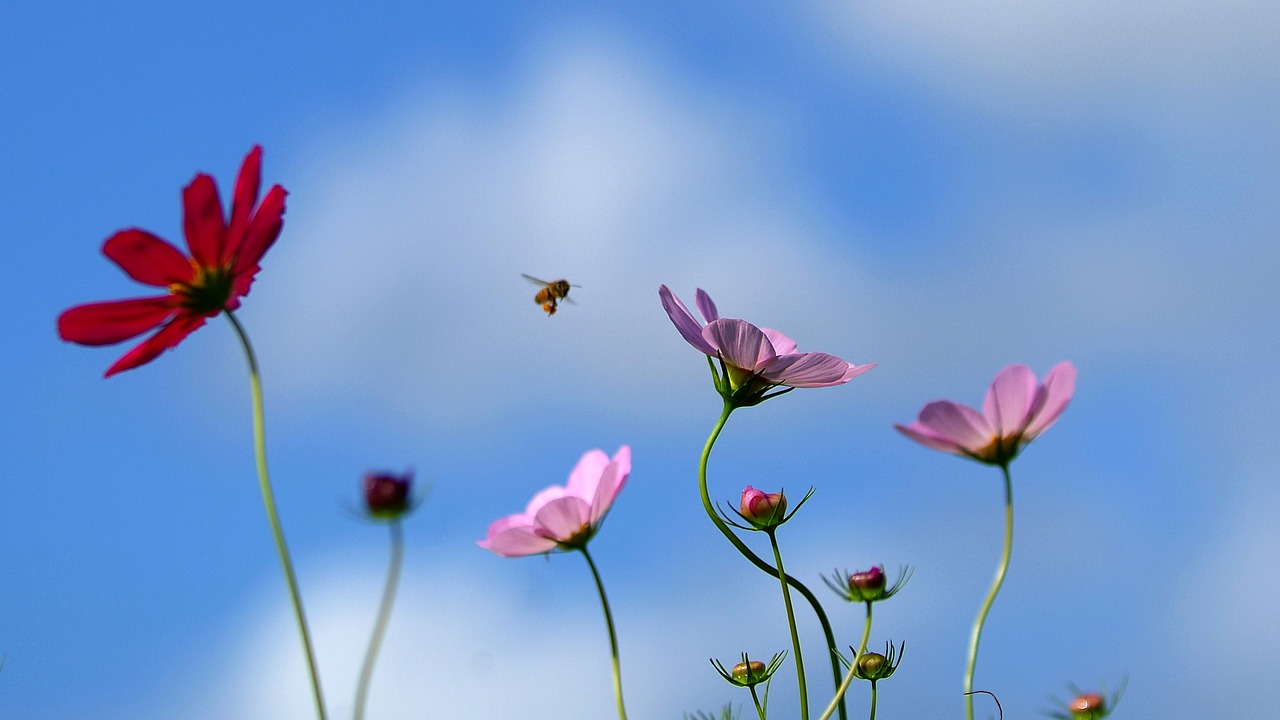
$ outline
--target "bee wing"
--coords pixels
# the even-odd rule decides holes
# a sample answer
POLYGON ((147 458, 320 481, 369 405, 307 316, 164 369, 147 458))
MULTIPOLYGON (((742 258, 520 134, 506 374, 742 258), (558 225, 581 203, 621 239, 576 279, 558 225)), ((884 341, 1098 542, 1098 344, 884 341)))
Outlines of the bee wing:
POLYGON ((538 279, 530 275, 522 273, 521 276, 530 282, 537 285, 546 286, 550 285, 551 283, 538 279))

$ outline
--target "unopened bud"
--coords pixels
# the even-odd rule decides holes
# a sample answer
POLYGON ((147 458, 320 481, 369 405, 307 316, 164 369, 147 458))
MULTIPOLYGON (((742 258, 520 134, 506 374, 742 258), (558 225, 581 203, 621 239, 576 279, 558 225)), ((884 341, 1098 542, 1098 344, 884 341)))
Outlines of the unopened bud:
POLYGON ((1079 695, 1070 702, 1069 707, 1073 717, 1082 720, 1105 717, 1106 711, 1106 703, 1104 697, 1097 693, 1085 693, 1079 695))
POLYGON ((731 675, 733 679, 745 686, 754 685, 765 678, 766 665, 762 661, 756 660, 739 663, 732 668, 731 675))
POLYGON ((410 508, 409 495, 412 478, 412 472, 399 476, 389 473, 366 473, 363 479, 363 488, 367 512, 375 517, 385 519, 396 519, 410 508))
POLYGON ((740 514, 747 520, 760 529, 775 527, 784 521, 787 502, 782 492, 774 493, 766 493, 751 486, 747 486, 742 493, 740 505, 740 514))

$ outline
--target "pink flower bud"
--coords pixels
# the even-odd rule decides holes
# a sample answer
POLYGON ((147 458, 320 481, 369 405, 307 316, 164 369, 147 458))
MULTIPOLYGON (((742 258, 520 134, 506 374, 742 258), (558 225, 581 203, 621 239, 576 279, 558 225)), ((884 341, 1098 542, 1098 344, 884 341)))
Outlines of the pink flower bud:
POLYGON ((390 519, 397 518, 409 509, 409 494, 412 477, 411 472, 400 476, 389 473, 365 473, 363 487, 367 511, 375 517, 390 519))
POLYGON ((848 580, 850 589, 856 593, 865 601, 872 601, 880 598, 884 593, 886 587, 887 579, 881 567, 877 566, 867 570, 850 574, 848 580))
POLYGON ((1070 702, 1069 707, 1073 717, 1083 720, 1105 717, 1106 711, 1106 703, 1102 695, 1097 693, 1085 693, 1079 695, 1070 702))
POLYGON ((740 514, 747 520, 759 528, 769 528, 777 526, 784 520, 787 503, 783 493, 766 493, 751 486, 747 486, 742 493, 740 505, 740 514))

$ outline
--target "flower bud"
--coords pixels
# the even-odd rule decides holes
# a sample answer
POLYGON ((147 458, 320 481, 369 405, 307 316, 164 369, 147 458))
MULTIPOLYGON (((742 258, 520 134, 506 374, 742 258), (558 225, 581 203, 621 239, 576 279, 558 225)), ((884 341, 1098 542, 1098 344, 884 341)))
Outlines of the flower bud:
POLYGON ((375 473, 371 472, 364 475, 363 486, 366 508, 370 515, 382 519, 394 519, 404 514, 410 507, 409 495, 412 478, 411 472, 400 476, 389 473, 375 473))
POLYGON ((850 590, 860 596, 863 601, 873 601, 879 599, 884 595, 887 583, 887 578, 881 566, 875 566, 868 570, 857 572, 849 575, 848 582, 850 590))
POLYGON ((784 521, 787 502, 783 493, 766 493, 751 486, 747 486, 742 493, 740 505, 740 514, 748 521, 760 529, 776 527, 784 521))
POLYGON ((886 656, 875 652, 866 652, 857 658, 858 671, 861 676, 867 678, 876 678, 886 665, 886 656))
POLYGON ((764 662, 757 660, 752 660, 739 663, 733 667, 730 673, 733 679, 744 686, 748 686, 756 684, 766 677, 766 666, 764 662))
POLYGON ((1074 698, 1070 703, 1069 708, 1073 718, 1080 720, 1091 720, 1104 717, 1107 712, 1105 698, 1099 693, 1083 693, 1074 698))

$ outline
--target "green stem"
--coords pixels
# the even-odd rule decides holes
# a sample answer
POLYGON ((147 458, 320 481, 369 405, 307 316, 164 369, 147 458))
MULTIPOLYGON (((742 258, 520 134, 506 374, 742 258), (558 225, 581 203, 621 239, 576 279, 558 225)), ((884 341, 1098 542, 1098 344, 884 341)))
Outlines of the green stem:
POLYGON ((757 692, 755 686, 751 686, 749 689, 753 699, 760 720, 766 720, 766 712, 764 707, 761 703, 757 692))
POLYGON ((802 655, 788 583, 785 579, 785 571, 774 529, 770 529, 767 533, 770 539, 779 575, 796 664, 799 693, 800 713, 802 720, 808 720, 809 716, 808 707, 808 696, 802 655))
POLYGON ((390 520, 391 548, 390 563, 374 629, 362 666, 358 682, 353 716, 355 720, 362 720, 364 716, 368 692, 374 667, 388 624, 398 586, 403 557, 403 535, 399 519, 390 520))
MULTIPOLYGON (((805 586, 793 577, 780 572, 759 557, 736 536, 717 514, 709 496, 707 484, 707 467, 710 453, 729 416, 735 407, 726 400, 723 410, 706 443, 700 459, 699 474, 699 488, 704 509, 713 523, 733 546, 746 558, 759 569, 773 577, 785 577, 788 584, 802 594, 812 607, 822 628, 827 645, 835 685, 839 686, 842 681, 842 674, 833 633, 829 620, 815 595, 805 586)), ((847 720, 847 711, 842 695, 837 706, 840 720, 847 720)))
POLYGON ((621 681, 620 664, 616 633, 609 605, 603 584, 595 564, 584 545, 580 549, 589 566, 598 590, 604 613, 609 635, 615 694, 620 720, 626 720, 621 681))
POLYGON ((859 647, 842 682, 838 688, 834 697, 819 720, 828 720, 837 707, 838 702, 842 701, 853 679, 858 658, 865 652, 872 624, 872 602, 866 602, 867 610, 863 633, 859 647))
POLYGON ((991 607, 1004 582, 1010 561, 1013 538, 1013 514, 1012 483, 1007 463, 1002 466, 1005 494, 1005 522, 1004 545, 1000 563, 997 569, 994 581, 974 623, 970 639, 964 685, 967 720, 973 720, 973 680, 982 630, 991 607))
POLYGON ((871 690, 870 713, 869 720, 875 720, 877 704, 877 682, 873 679, 871 682, 871 690))
POLYGON ((287 584, 307 663, 318 717, 322 720, 327 718, 315 656, 296 578, 277 511, 266 461, 263 398, 261 383, 257 362, 249 340, 242 326, 229 310, 224 313, 231 323, 243 347, 248 365, 251 389, 255 454, 261 492, 266 512, 287 584))

